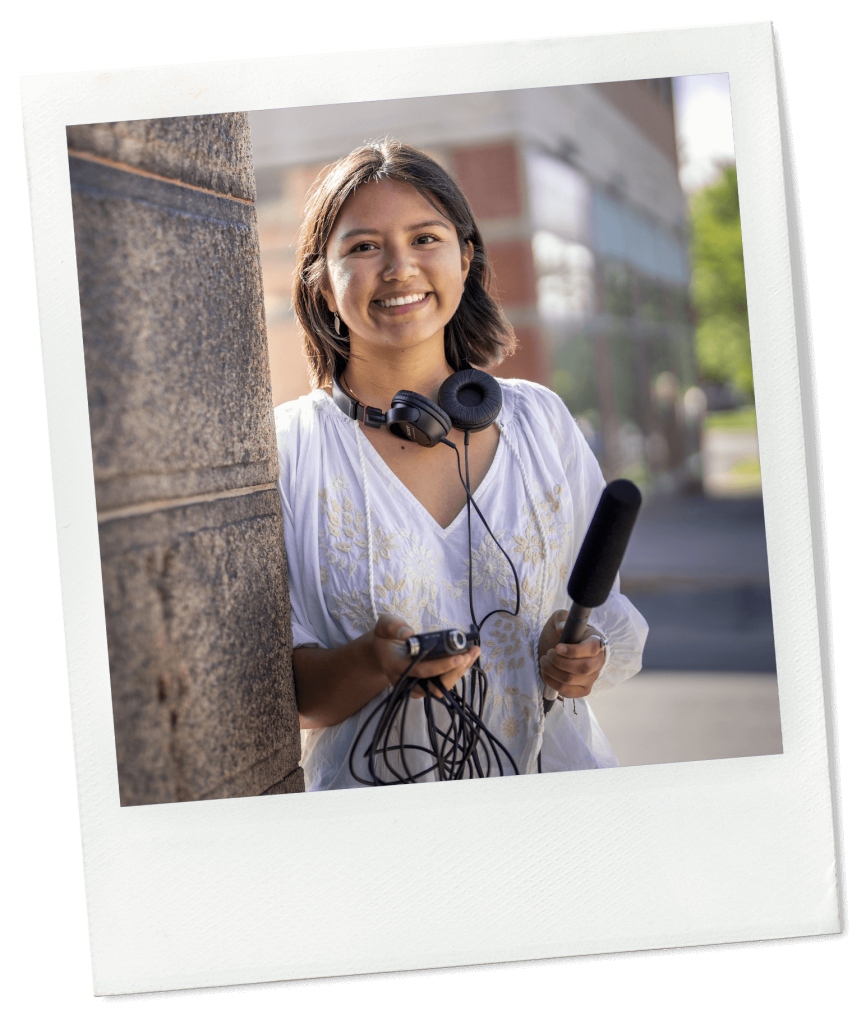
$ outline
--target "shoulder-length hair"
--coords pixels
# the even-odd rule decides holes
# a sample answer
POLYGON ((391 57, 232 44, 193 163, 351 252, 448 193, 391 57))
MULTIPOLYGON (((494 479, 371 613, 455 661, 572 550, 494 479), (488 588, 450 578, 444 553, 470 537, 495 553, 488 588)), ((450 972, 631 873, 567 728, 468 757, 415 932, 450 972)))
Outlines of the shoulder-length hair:
POLYGON ((419 150, 388 136, 356 149, 324 170, 308 196, 300 233, 293 283, 293 309, 303 332, 304 348, 310 367, 312 385, 322 387, 344 371, 349 355, 348 328, 342 323, 339 334, 321 289, 326 275, 326 245, 344 203, 361 186, 383 180, 402 182, 415 188, 454 225, 462 249, 471 241, 474 250, 459 307, 445 329, 445 355, 454 370, 471 365, 481 368, 494 365, 516 348, 516 338, 497 301, 491 295, 492 274, 481 235, 467 200, 455 181, 439 164, 419 150))

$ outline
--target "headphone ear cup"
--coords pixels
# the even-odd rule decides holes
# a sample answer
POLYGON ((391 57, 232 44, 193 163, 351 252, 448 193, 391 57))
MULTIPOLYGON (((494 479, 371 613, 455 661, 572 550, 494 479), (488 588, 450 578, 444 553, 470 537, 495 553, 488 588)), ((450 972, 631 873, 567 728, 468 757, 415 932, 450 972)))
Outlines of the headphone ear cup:
POLYGON ((406 390, 400 390, 392 400, 391 407, 386 417, 386 424, 391 433, 411 440, 425 447, 433 447, 446 437, 452 428, 452 423, 446 412, 435 403, 421 394, 406 390))
POLYGON ((457 372, 446 379, 441 386, 438 395, 439 405, 448 415, 454 428, 464 431, 475 432, 484 429, 494 422, 502 407, 502 392, 499 384, 493 376, 474 368, 468 368, 457 372))

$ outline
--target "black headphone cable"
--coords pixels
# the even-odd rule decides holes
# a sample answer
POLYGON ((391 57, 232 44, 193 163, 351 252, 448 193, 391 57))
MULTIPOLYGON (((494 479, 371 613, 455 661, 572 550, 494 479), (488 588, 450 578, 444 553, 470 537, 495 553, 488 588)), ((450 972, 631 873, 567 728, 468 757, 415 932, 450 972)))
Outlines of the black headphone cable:
POLYGON ((468 445, 470 432, 466 431, 464 435, 464 454, 466 470, 465 480, 461 467, 459 450, 456 445, 446 439, 441 442, 454 450, 457 457, 458 471, 461 482, 467 495, 467 520, 469 551, 469 593, 470 613, 473 626, 480 630, 489 617, 496 614, 507 614, 515 617, 519 615, 520 605, 520 590, 519 579, 514 564, 493 533, 480 509, 472 496, 469 481, 468 454, 468 445), (491 610, 478 624, 475 613, 473 598, 472 570, 471 521, 471 511, 473 507, 476 511, 488 533, 507 561, 514 577, 516 590, 516 603, 514 611, 502 608, 491 610))

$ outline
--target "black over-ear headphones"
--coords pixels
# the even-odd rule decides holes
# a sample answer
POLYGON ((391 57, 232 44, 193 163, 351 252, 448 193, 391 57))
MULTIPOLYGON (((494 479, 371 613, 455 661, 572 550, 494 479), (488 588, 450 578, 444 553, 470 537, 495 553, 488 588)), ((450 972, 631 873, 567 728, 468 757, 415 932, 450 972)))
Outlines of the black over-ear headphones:
POLYGON ((470 367, 456 372, 444 381, 438 393, 438 404, 416 392, 401 389, 393 398, 390 409, 386 414, 380 409, 363 405, 344 391, 335 378, 332 382, 332 396, 337 407, 348 416, 369 427, 380 428, 384 425, 392 434, 409 439, 424 447, 433 447, 447 437, 452 428, 471 433, 482 430, 494 422, 502 406, 501 388, 495 378, 484 372, 470 367))

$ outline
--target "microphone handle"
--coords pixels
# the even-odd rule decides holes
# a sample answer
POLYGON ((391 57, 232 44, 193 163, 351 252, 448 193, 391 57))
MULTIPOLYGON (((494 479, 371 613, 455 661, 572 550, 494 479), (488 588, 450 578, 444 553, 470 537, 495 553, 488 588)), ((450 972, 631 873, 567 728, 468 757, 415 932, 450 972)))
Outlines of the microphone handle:
POLYGON ((565 622, 559 642, 567 644, 579 643, 589 635, 588 619, 593 609, 586 607, 582 607, 573 602, 565 622))
MULTIPOLYGON (((580 606, 573 603, 565 622, 559 642, 569 644, 579 643, 589 635, 588 619, 593 609, 580 606)), ((543 708, 545 716, 550 711, 556 699, 543 698, 543 708)))

